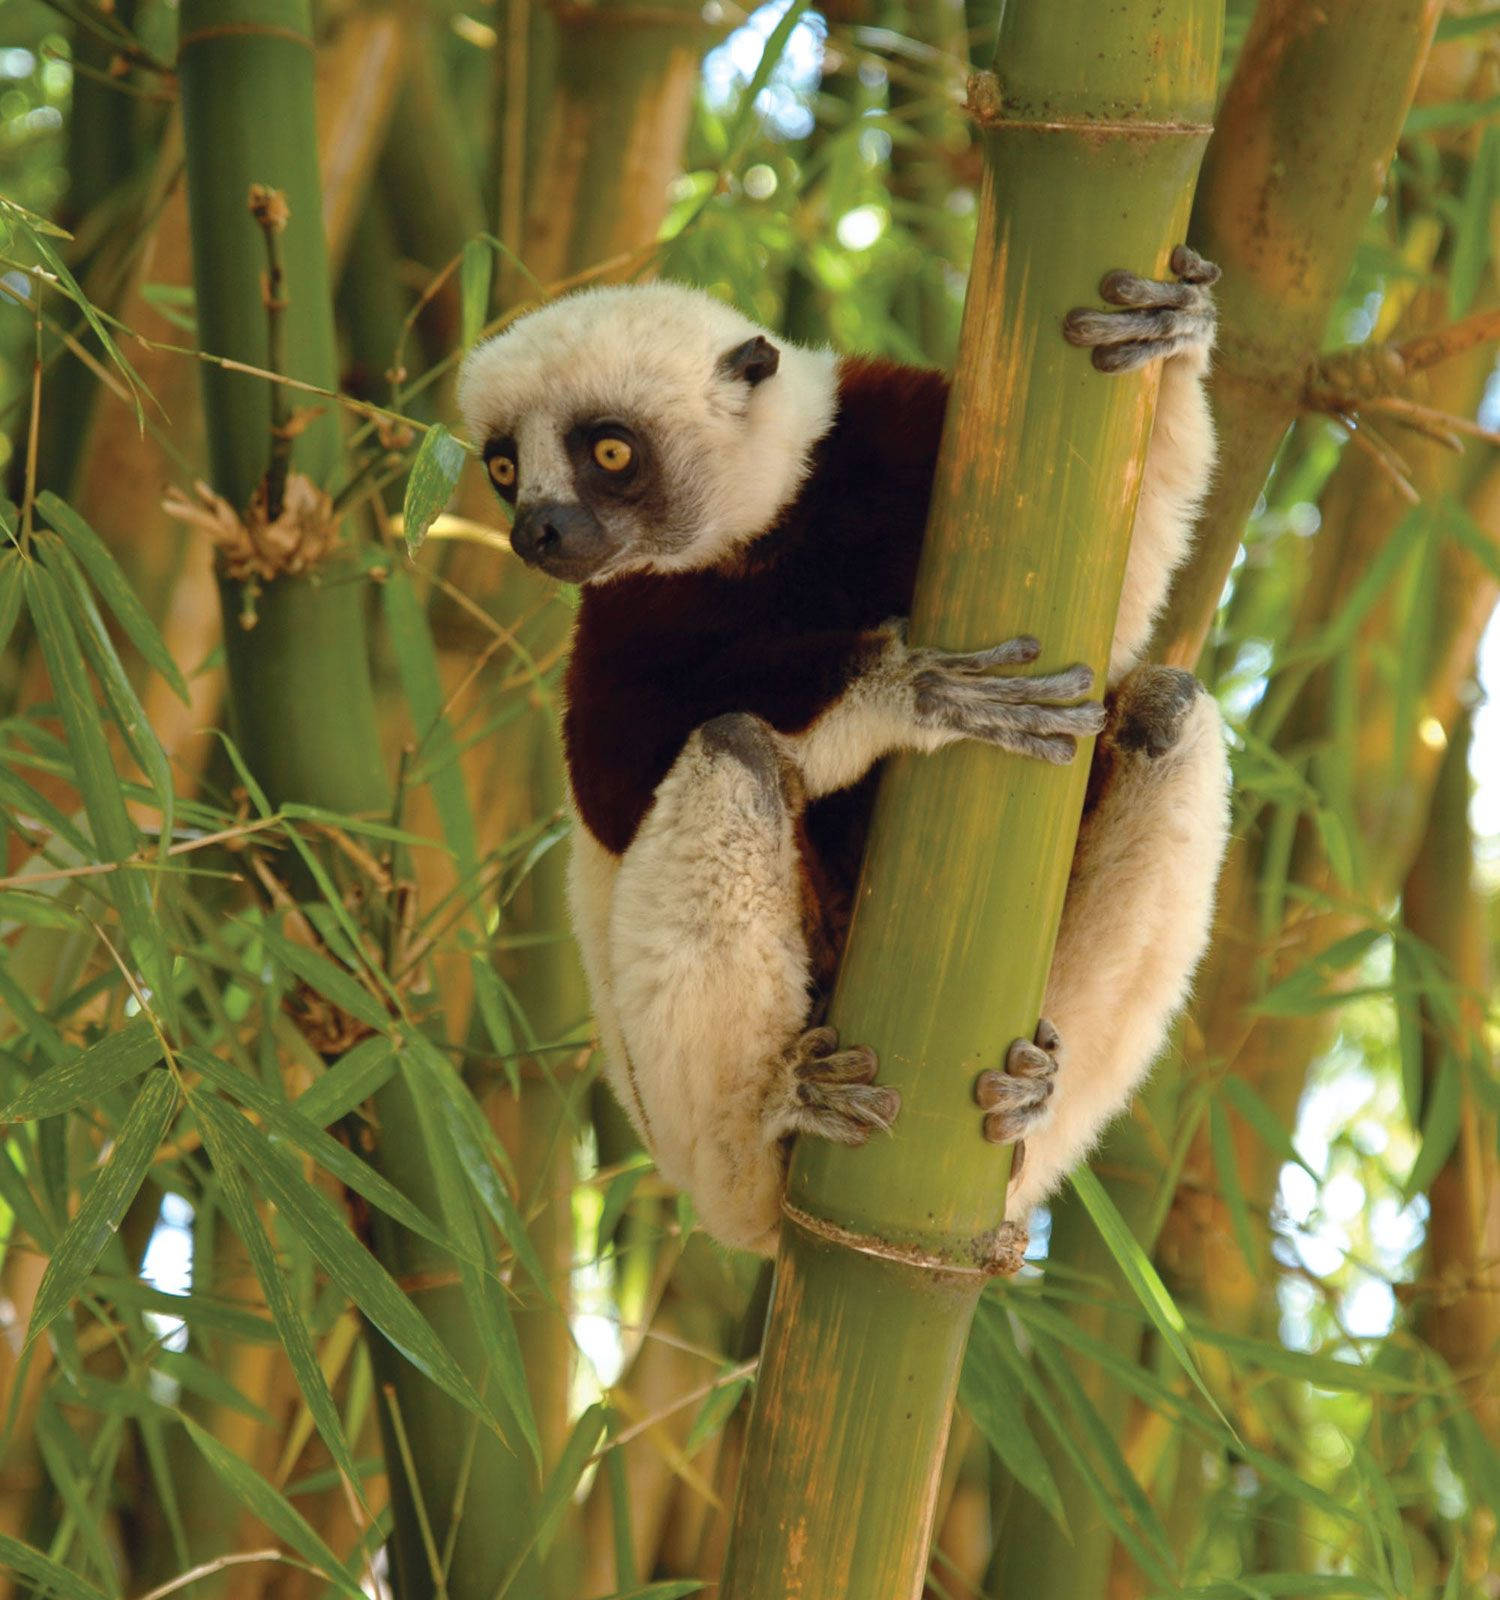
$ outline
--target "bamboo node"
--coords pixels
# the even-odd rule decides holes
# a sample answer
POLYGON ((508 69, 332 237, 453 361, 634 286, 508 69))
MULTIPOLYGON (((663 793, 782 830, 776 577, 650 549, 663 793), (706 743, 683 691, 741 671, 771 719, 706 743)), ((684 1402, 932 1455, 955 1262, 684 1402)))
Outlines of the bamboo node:
POLYGON ((871 1234, 862 1233, 804 1211, 783 1196, 782 1215, 802 1232, 868 1256, 889 1261, 938 1277, 983 1280, 999 1276, 1014 1276, 1022 1267, 1029 1236, 1025 1228, 1012 1222, 1002 1222, 996 1229, 974 1237, 952 1253, 911 1245, 905 1245, 871 1234))
POLYGON ((243 519, 229 502, 200 480, 194 487, 194 498, 174 487, 168 490, 162 505, 172 517, 206 532, 217 549, 224 573, 240 582, 271 580, 282 575, 303 573, 321 564, 335 548, 337 521, 331 498, 302 473, 291 473, 286 482, 279 516, 268 517, 264 483, 257 488, 243 519))

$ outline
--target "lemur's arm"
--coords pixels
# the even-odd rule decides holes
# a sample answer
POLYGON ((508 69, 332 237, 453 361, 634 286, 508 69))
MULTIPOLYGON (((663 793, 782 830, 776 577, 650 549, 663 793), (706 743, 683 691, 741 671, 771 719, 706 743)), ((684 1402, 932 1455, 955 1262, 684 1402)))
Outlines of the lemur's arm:
POLYGON ((1093 671, 1081 663, 1034 677, 1000 675, 996 669, 1024 666, 1038 659, 1040 644, 1029 636, 1012 639, 986 650, 964 653, 908 646, 902 622, 866 632, 779 637, 739 646, 721 682, 738 688, 732 708, 763 716, 782 732, 810 799, 856 783, 880 758, 899 750, 932 751, 961 738, 973 738, 1056 764, 1072 760, 1079 737, 1097 732, 1103 724, 1103 708, 1095 702, 1075 703, 1092 688, 1093 671), (810 685, 824 684, 813 715, 792 719, 782 684, 799 677, 810 685), (774 703, 756 691, 766 683, 779 685, 774 703))

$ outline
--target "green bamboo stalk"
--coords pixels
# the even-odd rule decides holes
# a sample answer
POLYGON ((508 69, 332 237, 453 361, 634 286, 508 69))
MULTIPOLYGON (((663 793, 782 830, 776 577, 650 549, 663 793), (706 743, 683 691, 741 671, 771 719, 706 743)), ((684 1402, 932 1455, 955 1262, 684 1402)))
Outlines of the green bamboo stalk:
MULTIPOLYGON (((327 388, 336 385, 337 365, 320 207, 313 111, 313 58, 307 0, 184 0, 179 58, 200 339, 205 349, 263 368, 269 344, 261 281, 266 249, 246 205, 252 182, 284 193, 292 218, 281 240, 286 287, 284 346, 287 375, 327 388)), ((343 548, 310 577, 277 577, 265 583, 254 628, 241 627, 242 586, 221 578, 234 727, 241 749, 273 803, 292 798, 337 810, 386 816, 391 808, 367 660, 364 591, 343 548)), ((403 1471, 389 1403, 380 1406, 395 1519, 391 1573, 398 1596, 433 1593, 412 1486, 415 1477, 429 1524, 445 1542, 458 1505, 506 1507, 507 1516, 467 1517, 458 1525, 447 1565, 445 1592, 452 1597, 490 1596, 527 1541, 530 1519, 510 1477, 511 1450, 439 1393, 382 1339, 371 1336, 371 1355, 384 1398, 394 1397, 415 1470, 403 1471)), ((236 507, 246 506, 269 464, 271 397, 266 381, 205 365, 203 382, 215 488, 236 507)), ((486 1384, 484 1347, 456 1285, 454 1262, 437 1249, 378 1219, 371 1228, 371 1247, 417 1302, 460 1365, 497 1401, 493 1380, 486 1384)), ((408 1090, 400 1076, 374 1099, 379 1136, 369 1158, 382 1174, 431 1214, 440 1214, 436 1181, 408 1090)), ((325 487, 335 475, 339 452, 338 420, 330 413, 313 419, 294 441, 291 468, 325 487)), ((526 1562, 509 1590, 514 1600, 529 1600, 539 1592, 534 1564, 526 1562)))
MULTIPOLYGON (((910 1596, 919 1593, 958 1364, 1002 1208, 1008 1159, 983 1141, 971 1092, 975 1075, 1036 1024, 1080 810, 1087 762, 1053 770, 971 746, 895 763, 884 780, 851 936, 831 1014, 844 1037, 873 1044, 904 1108, 892 1137, 855 1152, 804 1142, 794 1156, 778 1274, 723 1588, 727 1600, 813 1595, 910 1596)), ((1007 6, 993 78, 980 80, 973 101, 984 130, 985 174, 960 354, 912 624, 913 638, 963 649, 1026 629, 1044 639, 1049 659, 1105 661, 1118 595, 1140 458, 1151 422, 1155 376, 1105 381, 1063 343, 1059 329, 1069 307, 1094 300, 1101 271, 1118 264, 1160 270, 1182 229, 1213 102, 1223 7, 1207 0, 1097 7, 1083 0, 1007 6)))
POLYGON ((1200 522, 1196 555, 1181 573, 1157 627, 1153 655, 1190 668, 1197 663, 1251 510, 1286 430, 1299 412, 1307 363, 1319 353, 1328 319, 1385 176, 1443 6, 1441 0, 1329 0, 1314 8, 1298 0, 1262 0, 1218 114, 1189 233, 1195 247, 1222 266, 1218 349, 1210 390, 1220 436, 1219 466, 1200 522))

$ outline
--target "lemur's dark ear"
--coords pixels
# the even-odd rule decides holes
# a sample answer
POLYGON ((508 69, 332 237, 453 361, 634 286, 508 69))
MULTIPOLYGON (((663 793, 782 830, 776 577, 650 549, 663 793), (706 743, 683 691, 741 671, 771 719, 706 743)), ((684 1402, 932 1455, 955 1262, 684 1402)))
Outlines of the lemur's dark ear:
POLYGON ((718 370, 724 377, 743 380, 752 387, 773 376, 779 370, 780 350, 761 335, 757 335, 725 353, 718 362, 718 370))

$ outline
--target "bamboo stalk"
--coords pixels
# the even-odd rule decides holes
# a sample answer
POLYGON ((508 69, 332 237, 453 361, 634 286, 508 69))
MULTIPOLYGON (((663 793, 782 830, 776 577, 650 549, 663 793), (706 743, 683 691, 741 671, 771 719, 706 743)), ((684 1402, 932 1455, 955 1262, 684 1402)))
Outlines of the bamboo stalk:
POLYGON ((1180 573, 1167 609, 1158 623, 1153 655, 1190 669, 1197 663, 1251 510, 1287 428, 1298 414, 1307 364, 1319 353, 1326 324, 1383 180, 1443 7, 1440 0, 1396 0, 1375 7, 1364 0, 1328 0, 1314 8, 1298 0, 1262 0, 1238 62, 1208 149, 1190 234, 1195 247, 1221 265, 1219 342, 1210 392, 1220 436, 1220 463, 1203 513, 1194 558, 1180 573))
MULTIPOLYGON (((1008 1159, 984 1142, 970 1092, 975 1075, 1036 1024, 1081 805, 1087 763, 1051 770, 971 746, 922 760, 896 759, 884 782, 832 1016, 845 1038, 873 1044, 904 1108, 892 1137, 855 1152, 803 1142, 794 1157, 778 1274, 722 1592, 730 1600, 806 1595, 914 1596, 920 1592, 943 1447, 964 1341, 1002 1209, 1008 1159)), ((985 173, 959 359, 912 623, 913 638, 966 648, 1026 629, 1044 639, 1049 660, 1106 658, 1155 384, 1149 373, 1117 384, 1073 359, 1058 330, 1069 307, 1094 299, 1100 272, 1117 264, 1161 270, 1182 227, 1212 108, 1223 8, 1204 0, 1099 8, 1080 0, 1006 7, 996 61, 1002 80, 981 79, 972 98, 984 129, 985 173)))
MULTIPOLYGON (((206 349, 263 368, 267 354, 267 321, 260 278, 264 250, 246 203, 252 182, 284 193, 291 217, 281 241, 287 299, 284 312, 286 376, 332 389, 337 371, 320 202, 313 114, 313 57, 307 0, 184 0, 180 69, 200 340, 206 349)), ((278 576, 265 583, 254 628, 241 627, 242 584, 220 574, 234 724, 241 749, 274 803, 289 797, 337 810, 387 816, 390 803, 367 660, 364 586, 352 578, 346 547, 338 546, 311 576, 278 576)), ((371 1335, 377 1384, 396 1404, 380 1406, 395 1521, 391 1564, 394 1589, 402 1597, 431 1593, 421 1512, 445 1543, 454 1529, 445 1578, 450 1597, 490 1596, 526 1541, 529 1521, 513 1480, 511 1450, 423 1379, 384 1339, 371 1335), (504 1519, 454 1516, 464 1504, 510 1506, 504 1519), (399 1415, 415 1472, 403 1472, 394 1430, 399 1415)), ((204 364, 203 383, 215 488, 237 508, 248 504, 269 464, 270 394, 266 381, 204 364)), ((486 1380, 484 1346, 467 1312, 451 1258, 379 1217, 372 1222, 370 1245, 396 1279, 416 1283, 412 1296, 457 1361, 496 1404, 495 1383, 486 1380)), ((383 1175, 432 1215, 440 1213, 437 1185, 406 1084, 399 1076, 374 1099, 379 1134, 369 1157, 383 1175)), ((326 487, 340 455, 337 419, 326 412, 310 419, 293 440, 291 469, 326 487)), ((527 1561, 509 1591, 514 1600, 539 1594, 534 1562, 527 1561)))

